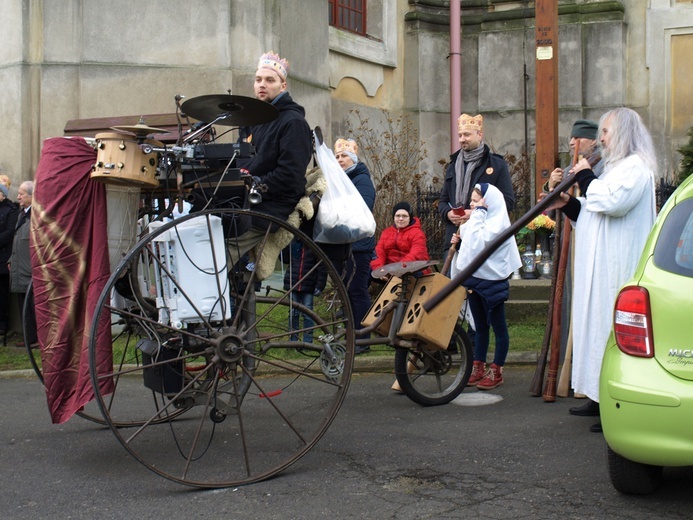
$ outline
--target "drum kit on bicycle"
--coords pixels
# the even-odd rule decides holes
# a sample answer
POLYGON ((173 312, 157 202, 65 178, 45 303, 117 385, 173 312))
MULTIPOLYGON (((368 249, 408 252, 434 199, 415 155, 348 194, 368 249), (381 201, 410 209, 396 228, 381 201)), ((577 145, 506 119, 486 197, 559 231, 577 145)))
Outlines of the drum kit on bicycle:
MULTIPOLYGON (((168 131, 149 126, 143 120, 134 125, 112 127, 113 132, 96 134, 94 144, 98 156, 90 178, 120 190, 156 190, 176 179, 176 197, 196 191, 207 203, 185 215, 173 219, 166 210, 138 215, 134 237, 129 238, 96 305, 89 346, 90 372, 95 398, 79 415, 108 426, 131 455, 149 469, 164 477, 189 486, 205 488, 228 487, 260 481, 278 473, 309 451, 327 430, 345 398, 353 368, 355 343, 395 346, 395 372, 404 392, 422 406, 448 403, 464 389, 472 368, 471 346, 457 316, 465 295, 462 289, 431 313, 423 312, 422 304, 448 279, 436 274, 415 278, 419 265, 393 264, 385 266, 391 278, 363 322, 364 329, 356 331, 345 283, 322 248, 309 237, 280 219, 261 214, 269 225, 256 246, 246 255, 238 243, 249 217, 260 216, 247 202, 253 180, 235 170, 235 158, 254 154, 250 143, 224 143, 214 140, 213 125, 233 127, 266 123, 278 117, 277 109, 265 102, 240 96, 210 95, 193 98, 179 105, 181 115, 199 120, 171 146, 155 138, 168 131), (290 267, 276 265, 286 276, 258 280, 254 262, 275 261, 271 254, 292 242, 299 242, 315 259, 312 267, 295 279, 290 267), (313 297, 312 306, 296 300, 294 293, 320 272, 327 280, 324 291, 313 297), (96 352, 112 351, 113 365, 105 371, 96 364, 96 352), (378 336, 358 340, 355 333, 372 330, 378 336), (229 204, 228 191, 240 200, 229 204), (224 189, 223 205, 215 197, 224 189)), ((120 213, 135 213, 138 208, 129 202, 120 213)), ((132 233, 129 223, 119 234, 132 233)))

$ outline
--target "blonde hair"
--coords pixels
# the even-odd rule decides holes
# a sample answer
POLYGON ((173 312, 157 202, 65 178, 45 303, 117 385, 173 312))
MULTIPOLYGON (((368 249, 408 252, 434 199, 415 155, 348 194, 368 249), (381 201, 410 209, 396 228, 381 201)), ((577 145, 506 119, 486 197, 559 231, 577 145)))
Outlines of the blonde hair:
POLYGON ((7 175, 1 174, 0 175, 0 183, 4 185, 9 189, 11 186, 11 180, 7 175))

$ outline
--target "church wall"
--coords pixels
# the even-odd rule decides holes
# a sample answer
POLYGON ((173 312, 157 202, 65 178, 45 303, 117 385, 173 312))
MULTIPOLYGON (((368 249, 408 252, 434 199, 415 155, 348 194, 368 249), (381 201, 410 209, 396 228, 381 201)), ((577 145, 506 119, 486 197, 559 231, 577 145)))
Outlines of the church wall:
POLYGON ((5 44, 0 47, 0 77, 4 93, 0 101, 0 118, 11 125, 9 144, 0 151, 0 167, 17 180, 31 177, 38 161, 42 140, 61 134, 67 120, 76 119, 175 112, 175 94, 189 98, 209 94, 253 95, 252 82, 258 57, 270 48, 287 57, 291 64, 289 91, 306 108, 309 122, 329 122, 327 3, 322 0, 207 0, 203 3, 178 0, 122 0, 116 3, 106 0, 0 0, 1 26, 5 44))
MULTIPOLYGON (((32 176, 44 138, 59 135, 68 119, 174 112, 173 96, 180 93, 188 98, 216 92, 252 96, 252 76, 259 53, 273 48, 292 61, 288 90, 306 108, 310 126, 321 125, 329 138, 343 131, 350 109, 357 107, 374 116, 381 110, 410 114, 427 146, 428 157, 421 168, 437 172, 439 160, 449 155, 449 3, 445 0, 369 0, 369 39, 345 33, 327 26, 327 3, 323 0, 207 0, 204 4, 172 0, 123 0, 115 4, 108 0, 0 0, 2 43, 0 47, 0 80, 3 86, 0 117, 8 130, 0 157, 0 166, 18 179, 32 176)), ((643 115, 655 139, 663 176, 675 171, 678 159, 676 148, 687 141, 686 131, 693 123, 687 103, 693 96, 686 58, 692 49, 693 3, 675 0, 559 1, 559 140, 565 144, 573 120, 582 117, 596 119, 607 109, 621 105, 630 106, 643 115)), ((488 142, 498 151, 517 154, 526 145, 533 150, 534 52, 533 4, 510 0, 462 1, 462 111, 485 114, 488 142)))

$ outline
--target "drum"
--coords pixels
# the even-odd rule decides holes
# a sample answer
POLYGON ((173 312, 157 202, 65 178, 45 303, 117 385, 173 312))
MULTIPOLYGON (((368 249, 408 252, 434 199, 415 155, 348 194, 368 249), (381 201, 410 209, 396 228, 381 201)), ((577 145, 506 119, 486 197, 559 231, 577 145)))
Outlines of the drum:
MULTIPOLYGON (((140 145, 132 136, 116 133, 101 133, 96 135, 97 161, 91 174, 91 178, 104 183, 124 186, 147 187, 153 188, 158 187, 159 182, 156 175, 158 161, 156 152, 145 154, 140 145)), ((156 147, 163 147, 163 143, 149 139, 145 139, 140 143, 156 147)))

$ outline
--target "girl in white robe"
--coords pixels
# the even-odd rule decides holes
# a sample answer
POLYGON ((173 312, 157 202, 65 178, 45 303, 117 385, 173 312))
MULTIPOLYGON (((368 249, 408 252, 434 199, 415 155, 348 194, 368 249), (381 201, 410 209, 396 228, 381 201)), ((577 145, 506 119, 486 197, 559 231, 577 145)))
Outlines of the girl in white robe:
MULTIPOLYGON (((475 386, 482 390, 489 390, 503 384, 502 371, 509 348, 509 339, 504 306, 509 294, 509 276, 522 265, 515 238, 511 237, 497 248, 482 265, 466 280, 461 283, 468 289, 468 300, 474 321, 475 334, 474 363, 468 386, 475 386), (488 349, 490 328, 493 328, 496 344, 493 363, 486 369, 486 360, 488 349)), ((453 277, 468 266, 481 251, 501 233, 509 227, 510 223, 503 195, 495 186, 485 183, 475 185, 470 204, 472 212, 468 221, 460 226, 459 238, 453 237, 453 243, 460 242, 460 247, 452 263, 452 273, 453 277)))

